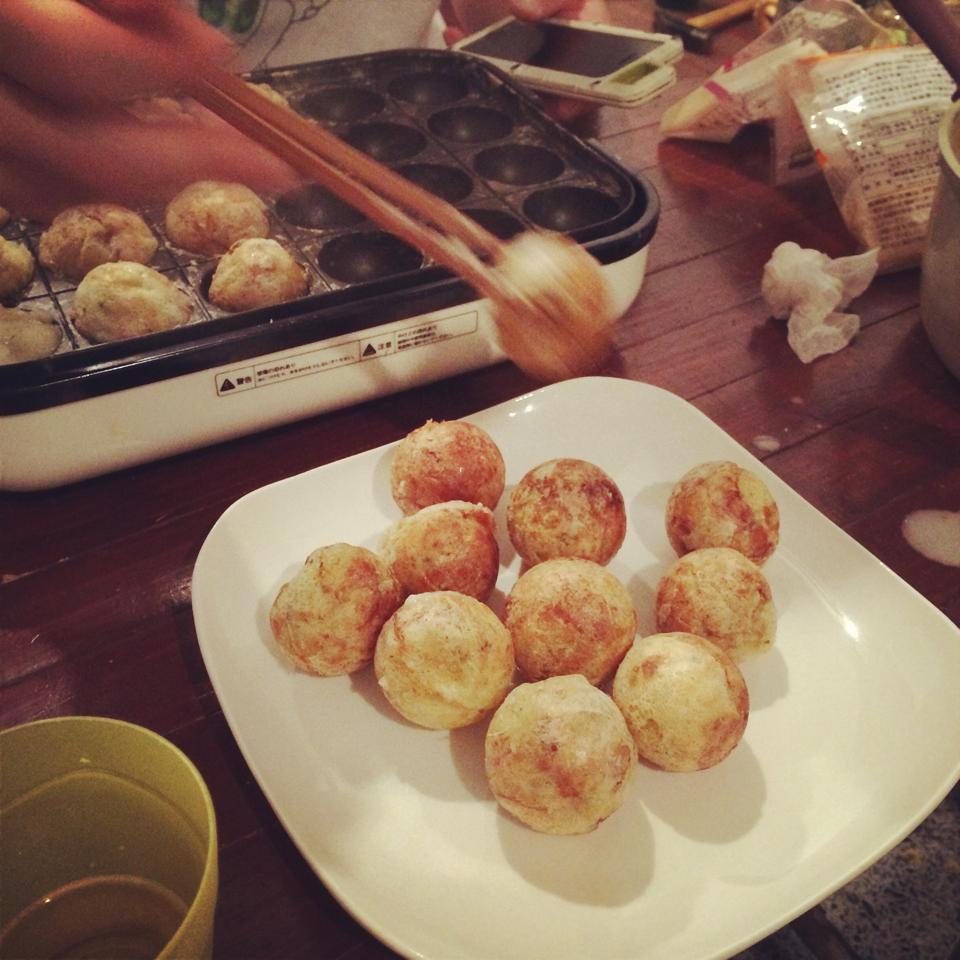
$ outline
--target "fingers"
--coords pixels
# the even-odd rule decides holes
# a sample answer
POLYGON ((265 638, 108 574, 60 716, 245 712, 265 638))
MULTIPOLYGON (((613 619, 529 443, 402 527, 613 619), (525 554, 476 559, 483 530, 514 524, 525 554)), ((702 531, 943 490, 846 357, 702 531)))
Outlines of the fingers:
POLYGON ((458 42, 466 36, 465 30, 457 26, 452 26, 446 25, 443 30, 443 41, 447 46, 451 46, 458 42))
POLYGON ((441 0, 438 7, 444 25, 443 34, 443 40, 448 46, 452 46, 466 35, 466 31, 460 19, 455 3, 451 0, 441 0))
POLYGON ((582 5, 582 0, 511 0, 511 5, 514 15, 520 19, 531 20, 539 20, 549 17, 564 15, 571 17, 578 17, 579 9, 582 5))
POLYGON ((538 20, 550 17, 557 17, 569 19, 583 19, 601 22, 609 22, 610 16, 605 0, 509 0, 512 10, 517 19, 538 20))
POLYGON ((192 57, 223 59, 228 49, 222 36, 168 0, 98 0, 102 7, 95 9, 74 0, 4 0, 0 5, 0 60, 5 74, 31 89, 61 103, 95 103, 112 102, 158 92, 175 90, 192 57), (117 21, 100 10, 123 17, 117 21))
POLYGON ((512 14, 519 19, 535 21, 550 17, 560 17, 570 19, 585 19, 600 22, 611 22, 611 17, 606 0, 441 0, 440 11, 453 39, 447 39, 448 43, 506 16, 512 14))
POLYGON ((169 11, 174 8, 171 0, 81 0, 85 5, 95 9, 112 18, 119 20, 154 20, 165 15, 169 11))
POLYGON ((44 222, 51 220, 59 211, 71 205, 95 199, 84 194, 78 184, 56 180, 56 172, 40 168, 25 169, 17 163, 9 162, 0 156, 0 207, 4 207, 15 217, 22 217, 44 222))
POLYGON ((274 193, 298 183, 298 176, 280 160, 204 110, 145 123, 138 121, 121 109, 82 112, 54 108, 20 88, 0 81, 0 113, 8 122, 0 158, 0 204, 20 215, 45 220, 72 203, 107 200, 138 208, 166 202, 178 189, 198 179, 219 179, 243 182, 259 193, 274 193))

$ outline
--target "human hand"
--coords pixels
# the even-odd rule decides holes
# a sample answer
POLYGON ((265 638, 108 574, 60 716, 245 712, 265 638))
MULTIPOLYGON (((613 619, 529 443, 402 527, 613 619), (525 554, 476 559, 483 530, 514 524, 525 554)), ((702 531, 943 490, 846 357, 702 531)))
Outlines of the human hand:
POLYGON ((610 22, 611 17, 606 0, 441 0, 440 9, 447 26, 445 40, 451 44, 469 34, 505 16, 512 15, 519 19, 535 21, 552 17, 589 20, 599 22, 610 22))
MULTIPOLYGON (((446 24, 444 39, 449 45, 504 16, 512 15, 522 20, 536 21, 552 17, 568 19, 581 19, 604 23, 612 22, 606 0, 442 0, 440 8, 446 24)), ((595 109, 593 105, 581 100, 544 96, 547 111, 557 119, 564 121, 576 119, 595 109)))
POLYGON ((255 190, 278 189, 295 181, 293 172, 272 155, 199 106, 155 111, 147 123, 125 107, 133 98, 177 94, 196 62, 225 62, 231 49, 219 33, 182 9, 177 0, 97 0, 96 6, 72 0, 2 0, 0 7, 0 157, 0 204, 17 215, 46 220, 69 204, 105 199, 138 207, 164 200, 192 180, 210 178, 242 181, 255 190))

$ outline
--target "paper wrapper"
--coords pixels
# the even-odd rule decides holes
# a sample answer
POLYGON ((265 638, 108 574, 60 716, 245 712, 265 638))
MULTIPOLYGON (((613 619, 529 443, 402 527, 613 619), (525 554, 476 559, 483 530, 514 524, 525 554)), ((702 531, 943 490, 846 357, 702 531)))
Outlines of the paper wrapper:
POLYGON ((745 46, 700 86, 664 111, 660 127, 662 136, 728 142, 746 125, 757 122, 775 123, 794 109, 778 82, 779 69, 803 58, 889 42, 888 32, 866 15, 860 7, 848 0, 806 0, 783 17, 768 31, 745 46))
POLYGON ((765 266, 761 286, 762 294, 774 318, 787 320, 788 344, 802 362, 809 363, 821 356, 836 352, 846 346, 859 331, 860 316, 843 312, 849 303, 867 289, 877 272, 879 251, 875 249, 859 255, 833 259, 819 251, 802 247, 789 240, 778 246, 765 266))
POLYGON ((923 45, 857 52, 792 64, 780 73, 784 88, 788 91, 814 148, 827 183, 847 227, 861 249, 879 248, 881 272, 919 266, 939 173, 938 129, 955 89, 955 83, 930 50, 923 45))

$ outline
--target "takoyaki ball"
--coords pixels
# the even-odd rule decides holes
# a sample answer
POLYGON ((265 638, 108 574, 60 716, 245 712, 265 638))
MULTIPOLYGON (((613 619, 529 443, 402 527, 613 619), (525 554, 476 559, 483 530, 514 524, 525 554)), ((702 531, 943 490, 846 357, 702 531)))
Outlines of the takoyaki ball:
POLYGON ((158 240, 140 214, 123 206, 107 203, 93 203, 74 206, 59 213, 40 237, 38 250, 40 262, 54 273, 78 282, 93 269, 102 264, 122 261, 146 264, 156 255, 158 240))
POLYGON ((578 674, 551 678, 515 687, 494 714, 485 737, 485 772, 491 789, 498 803, 521 822, 539 832, 563 835, 588 834, 622 805, 637 759, 634 743, 622 714, 611 698, 578 674))
POLYGON ((512 685, 515 668, 512 642, 506 629, 490 608, 474 598, 452 591, 411 594, 383 626, 376 644, 374 667, 380 688, 388 701, 400 715, 412 723, 431 729, 455 729, 475 723, 499 706, 512 685))
POLYGON ((592 561, 575 558, 555 558, 530 568, 518 578, 506 599, 503 619, 513 638, 518 666, 526 679, 534 681, 565 674, 582 674, 590 683, 599 684, 612 673, 633 641, 638 625, 638 615, 626 587, 607 569, 592 561))
POLYGON ((279 242, 271 238, 249 238, 235 243, 219 261, 212 276, 208 293, 210 301, 223 309, 236 312, 254 309, 284 302, 304 296, 308 291, 308 279, 306 269, 279 242))
POLYGON ((165 213, 165 230, 169 240, 183 249, 200 255, 215 256, 223 254, 235 243, 244 239, 269 236, 270 227, 266 204, 250 188, 240 183, 203 180, 192 183, 179 192, 167 205, 165 213))
POLYGON ((493 513, 488 507, 463 501, 449 501, 426 507, 397 521, 385 536, 381 552, 395 576, 409 593, 451 590, 485 601, 495 586, 499 570, 499 550, 493 513))
POLYGON ((666 531, 671 544, 679 556, 702 547, 728 547, 738 550, 757 564, 763 564, 774 551, 779 541, 779 514, 778 507, 764 481, 754 473, 730 461, 713 461, 694 467, 679 480, 671 492, 666 511, 666 531))
POLYGON ((403 591, 383 560, 368 549, 344 543, 335 543, 312 551, 299 572, 281 588, 271 607, 269 620, 272 632, 279 646, 296 668, 305 672, 325 677, 351 673, 363 667, 372 660, 377 637, 383 625, 404 600, 403 591))
POLYGON ((730 656, 710 641, 690 633, 674 632, 653 635, 637 639, 617 669, 612 688, 613 699, 622 712, 642 759, 665 770, 678 772, 702 770, 714 766, 728 756, 740 741, 746 728, 749 712, 748 690, 740 669, 730 656))
POLYGON ((48 312, 24 308, 0 308, 0 364, 9 364, 44 358, 56 352, 63 339, 63 331, 58 322, 48 312))
POLYGON ((429 421, 409 433, 397 446, 391 464, 391 490, 395 501, 404 514, 410 514, 426 506, 444 501, 457 500, 483 504, 492 510, 496 507, 505 486, 505 465, 501 452, 489 434, 480 427, 463 420, 443 421, 429 421))
POLYGON ((626 533, 626 511, 623 497, 616 483, 599 467, 587 461, 569 458, 548 460, 527 472, 511 493, 506 512, 508 535, 518 554, 527 564, 535 564, 554 557, 577 557, 605 565, 621 547, 626 533))
POLYGON ((738 551, 725 547, 697 549, 678 559, 662 578, 657 588, 655 613, 657 629, 662 632, 690 632, 713 641, 738 662, 748 656, 766 649, 772 644, 776 630, 776 613, 769 584, 760 568, 738 551))
POLYGON ((148 266, 131 262, 104 263, 91 270, 79 284, 74 295, 71 313, 73 322, 82 335, 92 342, 115 341, 171 329, 184 325, 191 320, 193 304, 189 295, 165 275, 148 266))
POLYGON ((15 241, 0 238, 0 300, 11 297, 25 288, 33 278, 35 266, 33 255, 26 246, 15 241))

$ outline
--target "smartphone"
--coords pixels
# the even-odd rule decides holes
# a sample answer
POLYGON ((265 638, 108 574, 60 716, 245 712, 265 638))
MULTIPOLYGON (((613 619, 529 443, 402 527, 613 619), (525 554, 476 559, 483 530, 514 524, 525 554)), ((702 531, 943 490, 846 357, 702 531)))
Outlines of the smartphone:
POLYGON ((649 99, 677 80, 671 63, 683 55, 682 41, 677 37, 579 20, 550 19, 534 22, 507 17, 457 42, 453 48, 491 61, 533 89, 599 103, 626 106, 635 105, 649 99))

